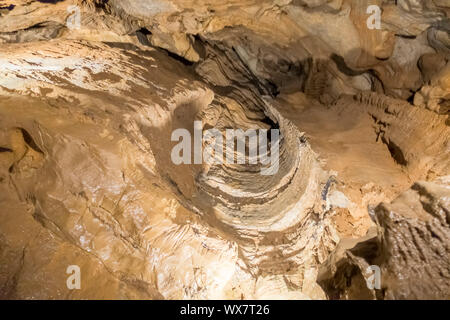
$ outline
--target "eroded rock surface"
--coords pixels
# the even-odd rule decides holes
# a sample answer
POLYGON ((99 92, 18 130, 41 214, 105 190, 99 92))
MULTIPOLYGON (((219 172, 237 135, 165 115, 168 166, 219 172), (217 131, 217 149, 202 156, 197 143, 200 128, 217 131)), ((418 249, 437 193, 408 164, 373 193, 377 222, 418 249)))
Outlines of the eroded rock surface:
POLYGON ((390 204, 382 203, 372 211, 377 225, 378 235, 367 240, 342 242, 321 269, 318 281, 327 292, 330 298, 337 299, 358 299, 365 298, 388 299, 450 299, 450 252, 449 243, 450 239, 449 190, 449 176, 433 182, 416 182, 411 189, 402 194, 390 204), (372 275, 369 267, 375 265, 381 268, 381 278, 380 287, 370 289, 366 284, 372 275))

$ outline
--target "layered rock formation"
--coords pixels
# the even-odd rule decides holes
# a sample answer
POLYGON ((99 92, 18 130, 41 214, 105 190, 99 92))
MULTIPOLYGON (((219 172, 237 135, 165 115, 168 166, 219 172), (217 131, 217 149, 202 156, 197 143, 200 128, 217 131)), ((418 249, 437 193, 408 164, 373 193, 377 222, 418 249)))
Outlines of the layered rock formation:
POLYGON ((392 299, 450 299, 450 262, 449 243, 450 239, 448 201, 449 181, 448 176, 433 182, 417 182, 411 188, 389 204, 382 203, 373 210, 374 218, 377 224, 378 232, 375 237, 359 241, 351 241, 343 242, 329 258, 322 268, 319 281, 332 299, 359 299, 363 298, 392 299), (381 268, 381 279, 379 288, 367 286, 366 281, 370 279, 371 274, 369 268, 372 264, 381 268))
MULTIPOLYGON (((4 299, 268 299, 383 299, 420 298, 449 299, 449 234, 449 109, 450 5, 445 1, 324 0, 320 1, 267 0, 263 1, 120 1, 110 0, 14 1, 0 1, 0 296, 4 299), (173 162, 174 132, 181 129, 195 136, 195 123, 201 123, 200 132, 213 128, 225 136, 227 130, 279 130, 280 137, 269 136, 267 156, 273 155, 272 146, 279 148, 276 171, 269 163, 239 163, 173 162), (366 287, 366 269, 373 264, 381 269, 381 290, 366 287), (73 291, 66 285, 68 266, 80 266, 82 287, 73 291), (367 8, 376 4, 382 12, 380 29, 369 28, 367 8)), ((208 157, 217 158, 217 152, 207 147, 216 141, 213 136, 200 142, 208 157)), ((239 150, 224 150, 239 158, 239 150)))

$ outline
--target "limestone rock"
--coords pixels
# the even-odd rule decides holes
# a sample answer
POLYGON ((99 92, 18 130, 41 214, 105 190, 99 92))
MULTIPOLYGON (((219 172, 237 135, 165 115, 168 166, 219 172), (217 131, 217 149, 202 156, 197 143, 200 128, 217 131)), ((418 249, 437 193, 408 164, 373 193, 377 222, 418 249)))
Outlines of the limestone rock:
POLYGON ((450 263, 449 259, 450 223, 448 191, 450 187, 448 176, 433 182, 417 182, 411 188, 389 204, 383 203, 376 207, 373 212, 374 218, 377 224, 377 231, 374 236, 369 236, 358 241, 343 241, 328 259, 320 271, 318 281, 331 299, 450 299, 450 263), (373 282, 370 266, 378 266, 381 271, 381 284, 379 288, 368 286, 366 282, 373 282))
POLYGON ((448 175, 450 171, 449 110, 450 5, 444 0, 369 1, 365 0, 186 0, 64 0, 52 1, 0 0, 0 299, 205 299, 448 298, 448 175), (230 131, 250 133, 244 140, 252 141, 252 131, 268 132, 266 148, 259 155, 276 162, 254 162, 250 146, 210 148, 230 131), (181 162, 173 161, 177 132, 196 137, 213 129, 219 134, 185 144, 181 162), (365 270, 375 262, 381 269, 383 290, 368 290, 365 270), (81 288, 73 291, 66 284, 71 265, 81 268, 81 288), (370 5, 379 6, 380 28, 369 27, 370 5), (220 149, 238 161, 203 162, 220 158, 220 149), (375 222, 366 208, 377 207, 375 222))

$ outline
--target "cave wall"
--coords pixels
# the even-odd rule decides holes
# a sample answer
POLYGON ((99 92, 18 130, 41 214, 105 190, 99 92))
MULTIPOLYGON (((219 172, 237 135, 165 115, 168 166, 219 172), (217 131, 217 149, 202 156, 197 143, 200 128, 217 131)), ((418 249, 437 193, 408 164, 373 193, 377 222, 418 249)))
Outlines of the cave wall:
POLYGON ((1 299, 270 299, 354 299, 448 298, 449 192, 446 178, 449 174, 450 39, 450 4, 444 0, 323 0, 167 1, 69 0, 53 1, 0 0, 0 289, 1 299), (261 167, 248 164, 224 165, 176 165, 170 160, 171 134, 176 129, 192 130, 193 121, 201 121, 203 130, 213 127, 224 133, 228 128, 280 130, 280 166, 275 175, 260 176, 261 167), (84 275, 81 290, 67 290, 67 265, 79 265, 84 275), (382 271, 382 290, 368 290, 365 269, 375 263, 382 271), (381 10, 381 29, 368 28, 368 6, 377 5, 381 10), (423 275, 418 283, 403 280, 423 275))

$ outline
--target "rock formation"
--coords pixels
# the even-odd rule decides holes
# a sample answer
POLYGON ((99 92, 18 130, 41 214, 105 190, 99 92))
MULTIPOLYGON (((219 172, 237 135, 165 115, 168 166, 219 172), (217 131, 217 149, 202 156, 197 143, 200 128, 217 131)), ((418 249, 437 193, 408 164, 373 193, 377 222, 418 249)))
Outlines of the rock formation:
POLYGON ((389 299, 450 299, 450 285, 450 252, 449 243, 450 239, 449 224, 450 220, 448 197, 449 184, 448 176, 434 182, 419 182, 414 184, 411 189, 402 194, 390 204, 383 203, 376 207, 373 211, 378 230, 374 237, 360 241, 352 241, 342 242, 336 250, 328 259, 327 263, 323 265, 318 279, 331 298, 338 299, 357 299, 366 298, 389 299), (371 278, 368 269, 372 264, 381 267, 381 275, 380 288, 371 288, 366 285, 366 278, 371 278))
POLYGON ((448 299, 450 295, 450 203, 449 105, 450 97, 450 3, 444 0, 229 0, 225 1, 127 0, 0 0, 0 299, 448 299), (239 146, 211 148, 231 130, 268 132, 266 147, 256 149, 258 160, 263 156, 276 162, 252 162, 251 148, 245 144, 243 162, 239 146), (173 133, 182 132, 194 137, 183 151, 181 164, 172 159, 179 145, 173 133), (381 270, 380 289, 367 286, 369 266, 377 266, 381 270), (69 287, 70 266, 80 269, 80 288, 69 287), (380 27, 370 27, 371 7, 380 10, 380 27), (220 150, 233 158, 231 162, 203 160, 219 160, 220 150), (220 136, 203 136, 213 128, 220 136), (194 140, 199 131, 204 139, 194 140))

